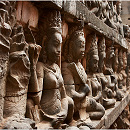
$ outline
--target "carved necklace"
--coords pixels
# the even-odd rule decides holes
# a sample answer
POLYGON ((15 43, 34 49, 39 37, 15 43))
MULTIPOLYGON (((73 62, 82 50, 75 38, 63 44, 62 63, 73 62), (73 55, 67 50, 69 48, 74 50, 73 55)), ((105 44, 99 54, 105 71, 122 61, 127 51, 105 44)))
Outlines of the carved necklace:
POLYGON ((56 73, 56 69, 55 68, 50 66, 47 64, 45 64, 46 67, 51 70, 55 73, 56 73))
POLYGON ((54 74, 57 79, 58 80, 60 76, 60 74, 56 73, 57 71, 57 67, 55 70, 55 68, 48 65, 49 64, 44 64, 45 66, 45 70, 54 74), (57 76, 57 74, 58 74, 58 75, 57 76))

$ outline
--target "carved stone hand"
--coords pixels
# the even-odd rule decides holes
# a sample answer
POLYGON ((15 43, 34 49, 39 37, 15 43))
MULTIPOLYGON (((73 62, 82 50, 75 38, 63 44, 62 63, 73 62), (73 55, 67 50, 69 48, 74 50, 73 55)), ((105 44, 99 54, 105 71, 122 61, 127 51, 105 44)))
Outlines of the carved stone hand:
POLYGON ((41 46, 36 44, 31 43, 30 45, 29 43, 29 58, 32 66, 36 66, 39 56, 41 50, 41 46))

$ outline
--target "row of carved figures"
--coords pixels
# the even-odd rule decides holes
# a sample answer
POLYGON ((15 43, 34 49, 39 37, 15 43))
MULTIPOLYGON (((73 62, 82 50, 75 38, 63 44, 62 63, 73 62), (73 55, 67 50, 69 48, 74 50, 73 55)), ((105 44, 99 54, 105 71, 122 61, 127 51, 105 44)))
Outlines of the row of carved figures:
MULTIPOLYGON (((12 26, 10 26, 4 18, 11 15, 5 13, 11 11, 3 8, 3 12, 6 15, 1 15, 0 28, 4 31, 1 31, 0 47, 0 60, 2 64, 0 66, 0 81, 1 87, 0 96, 1 107, 0 116, 4 118, 1 124, 1 128, 34 128, 34 124, 33 119, 35 121, 38 128, 66 128, 69 126, 75 126, 80 128, 84 125, 87 129, 87 126, 91 127, 92 120, 99 120, 105 115, 105 110, 114 106, 116 102, 121 100, 127 90, 126 85, 126 80, 127 76, 125 72, 127 62, 126 56, 126 52, 123 52, 112 46, 106 49, 105 38, 101 38, 98 40, 96 35, 94 32, 90 34, 85 38, 83 28, 82 26, 76 25, 69 29, 69 33, 63 45, 62 44, 62 24, 60 12, 58 11, 49 12, 47 17, 46 28, 40 44, 36 43, 32 36, 33 41, 29 42, 26 39, 26 34, 23 30, 23 27, 13 18, 12 26), (85 70, 80 62, 83 57, 86 61, 86 66, 85 70), (61 58, 62 59, 61 68, 57 64, 61 58), (105 62, 105 69, 104 66, 104 58, 105 62), (62 45, 62 52, 61 49, 61 44, 62 45), (119 66, 117 65, 119 60, 119 66)), ((6 1, 0 3, 4 7, 13 7, 9 5, 16 3, 6 1)), ((43 34, 42 29, 40 34, 43 34)))
POLYGON ((130 37, 130 29, 128 25, 123 25, 121 15, 121 9, 122 11, 121 2, 120 0, 115 1, 103 0, 104 1, 95 0, 91 1, 91 0, 86 1, 82 0, 84 1, 81 0, 81 2, 85 4, 86 7, 100 19, 106 24, 110 27, 118 31, 118 33, 122 35, 124 38, 124 36, 126 37, 130 37))

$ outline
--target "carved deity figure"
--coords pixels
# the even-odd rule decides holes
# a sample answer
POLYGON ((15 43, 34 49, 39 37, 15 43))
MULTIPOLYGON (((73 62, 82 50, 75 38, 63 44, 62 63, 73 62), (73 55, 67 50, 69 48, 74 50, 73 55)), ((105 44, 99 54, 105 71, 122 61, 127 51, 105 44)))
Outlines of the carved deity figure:
POLYGON ((116 2, 116 6, 117 18, 117 25, 119 33, 124 37, 123 26, 122 20, 121 17, 121 1, 119 0, 116 2))
POLYGON ((108 1, 108 2, 110 9, 108 10, 109 14, 105 22, 108 26, 112 28, 117 29, 116 25, 115 27, 114 17, 116 14, 116 10, 115 10, 113 5, 113 1, 108 1))
POLYGON ((107 87, 111 89, 112 90, 109 94, 109 98, 116 98, 116 100, 122 100, 122 96, 121 93, 118 88, 116 84, 117 84, 117 81, 114 74, 112 66, 112 62, 115 55, 114 51, 114 47, 112 46, 113 47, 108 47, 107 49, 105 65, 106 65, 104 73, 108 81, 107 87))
POLYGON ((99 38, 98 45, 98 52, 99 56, 98 69, 98 73, 96 75, 98 79, 98 80, 102 86, 102 92, 103 102, 102 102, 104 107, 107 109, 108 108, 110 108, 114 106, 116 101, 114 100, 116 99, 111 99, 107 98, 109 97, 109 92, 111 92, 111 89, 107 88, 109 87, 106 87, 108 83, 108 81, 104 74, 103 75, 104 65, 104 59, 106 58, 106 54, 105 50, 106 50, 105 42, 105 38, 104 37, 100 39, 99 38))
POLYGON ((101 12, 100 10, 101 13, 99 18, 104 22, 108 19, 109 19, 110 6, 109 5, 107 0, 104 0, 100 2, 101 4, 100 3, 101 8, 100 6, 101 10, 100 8, 101 12))
POLYGON ((117 87, 120 87, 118 88, 122 87, 122 82, 123 78, 122 74, 118 72, 119 70, 119 59, 118 48, 115 49, 115 54, 113 63, 113 67, 114 73, 117 83, 117 85, 116 83, 117 87))
POLYGON ((119 86, 118 84, 120 90, 121 88, 122 90, 122 91, 126 92, 126 86, 125 83, 126 85, 126 80, 127 76, 125 72, 125 69, 127 65, 127 60, 125 55, 126 55, 125 53, 123 58, 123 53, 122 48, 119 52, 119 58, 118 56, 119 61, 119 65, 118 72, 119 78, 118 82, 119 86))
POLYGON ((87 56, 87 72, 88 76, 89 86, 91 86, 92 90, 92 95, 95 100, 100 103, 102 103, 102 87, 97 78, 96 75, 98 68, 99 57, 98 56, 98 51, 97 40, 95 32, 94 34, 90 34, 87 38, 87 46, 90 46, 87 56))
POLYGON ((101 104, 96 102, 97 101, 92 98, 91 89, 87 83, 87 75, 81 63, 80 64, 80 59, 83 58, 85 51, 85 41, 83 29, 80 25, 78 26, 79 25, 72 27, 69 32, 69 36, 65 43, 63 47, 63 55, 66 61, 62 62, 62 73, 66 90, 67 95, 73 99, 74 101, 75 106, 74 107, 74 113, 79 113, 79 117, 75 118, 78 120, 79 119, 87 123, 91 120, 89 119, 98 119, 98 120, 102 118, 105 112, 105 111, 101 104))
POLYGON ((69 118, 73 112, 73 111, 69 112, 69 108, 73 107, 73 104, 71 104, 71 98, 67 98, 63 80, 59 66, 56 64, 59 60, 60 59, 61 47, 62 39, 61 32, 62 34, 61 21, 61 16, 59 11, 54 11, 49 13, 48 16, 47 22, 48 26, 47 27, 46 34, 43 39, 43 44, 40 56, 41 55, 44 58, 40 60, 42 61, 38 61, 40 49, 39 45, 33 44, 30 45, 29 56, 30 54, 31 70, 31 76, 29 86, 28 95, 27 108, 26 117, 28 117, 38 122, 40 122, 37 126, 38 128, 51 127, 55 128, 59 128, 61 123, 66 119, 67 115, 67 113, 70 113, 69 118), (36 115, 36 107, 39 111, 39 119, 36 115), (68 105, 68 103, 70 104, 72 105, 68 105))
POLYGON ((123 52, 123 68, 121 72, 123 76, 123 84, 122 82, 123 86, 123 89, 126 90, 127 88, 126 89, 127 77, 126 71, 127 63, 127 53, 125 52, 123 52))
POLYGON ((97 16, 98 14, 99 16, 100 8, 100 1, 96 0, 90 1, 92 0, 87 0, 89 1, 85 1, 85 3, 89 10, 97 16))

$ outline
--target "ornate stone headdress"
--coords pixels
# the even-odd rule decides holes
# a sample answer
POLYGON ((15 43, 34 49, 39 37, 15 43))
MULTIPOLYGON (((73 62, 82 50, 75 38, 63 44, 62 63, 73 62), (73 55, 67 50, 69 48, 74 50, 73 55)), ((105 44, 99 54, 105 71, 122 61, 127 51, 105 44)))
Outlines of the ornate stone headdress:
POLYGON ((69 34, 65 43, 63 47, 63 51, 64 55, 63 53, 65 60, 69 61, 67 62, 72 62, 73 60, 72 49, 73 51, 73 44, 69 44, 72 42, 70 41, 74 41, 76 37, 80 35, 84 37, 84 35, 83 26, 79 25, 77 25, 72 27, 71 26, 69 33, 69 34))
POLYGON ((89 52, 88 50, 89 55, 98 55, 98 48, 96 38, 96 33, 92 33, 94 34, 90 34, 87 38, 87 46, 89 47, 90 45, 89 52))
POLYGON ((105 38, 104 37, 100 40, 99 40, 98 44, 98 48, 99 54, 101 52, 105 52, 106 48, 105 42, 105 38))
POLYGON ((47 21, 48 27, 47 25, 47 30, 49 30, 53 31, 54 30, 59 32, 62 33, 62 29, 61 16, 60 11, 59 11, 53 10, 55 11, 50 12, 47 17, 47 21))

